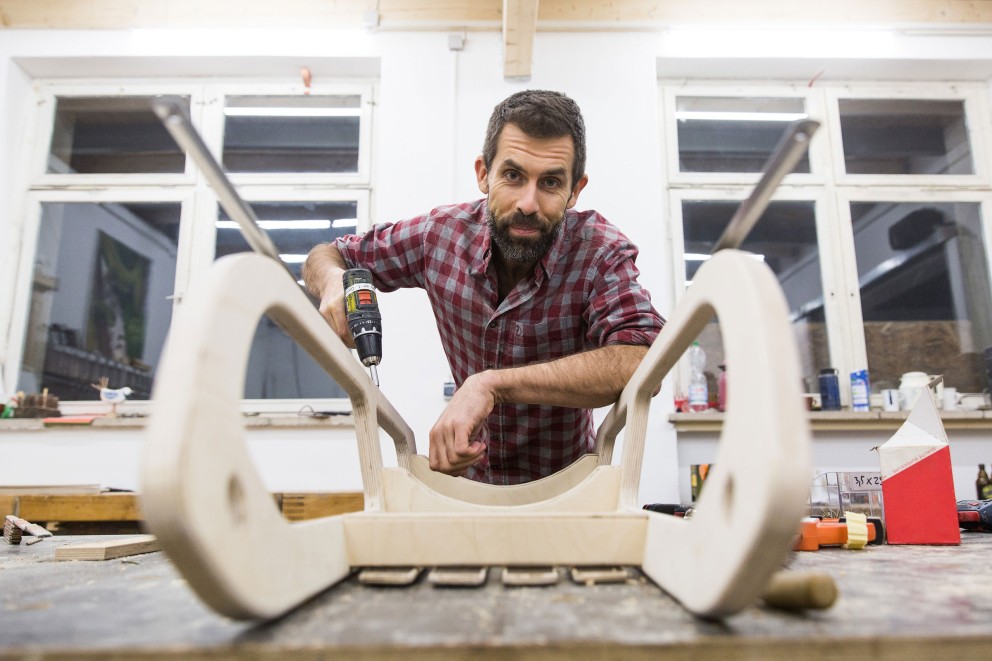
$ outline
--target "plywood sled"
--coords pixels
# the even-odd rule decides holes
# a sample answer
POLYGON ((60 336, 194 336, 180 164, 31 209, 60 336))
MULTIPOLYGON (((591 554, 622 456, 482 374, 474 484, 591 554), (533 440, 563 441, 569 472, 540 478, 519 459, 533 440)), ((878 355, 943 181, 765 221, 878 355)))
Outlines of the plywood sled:
POLYGON ((599 429, 596 452, 553 476, 528 484, 506 487, 485 485, 432 472, 416 451, 413 433, 277 261, 248 253, 218 259, 206 284, 189 295, 179 314, 159 371, 143 461, 142 507, 151 531, 199 596, 216 610, 236 618, 275 618, 349 575, 357 567, 501 565, 636 566, 694 614, 721 618, 755 602, 787 554, 805 506, 809 463, 809 434, 799 392, 801 377, 785 299, 771 270, 745 253, 723 249, 699 269, 693 283, 599 429), (262 314, 279 323, 347 391, 353 405, 366 511, 294 523, 280 515, 248 456, 239 407, 251 338, 262 314), (729 403, 716 462, 693 519, 687 520, 641 510, 637 499, 649 407, 662 380, 714 314, 721 324, 728 372, 729 403), (394 441, 399 467, 384 468, 379 443, 380 428, 394 441), (616 466, 612 461, 614 441, 624 431, 623 451, 616 466))

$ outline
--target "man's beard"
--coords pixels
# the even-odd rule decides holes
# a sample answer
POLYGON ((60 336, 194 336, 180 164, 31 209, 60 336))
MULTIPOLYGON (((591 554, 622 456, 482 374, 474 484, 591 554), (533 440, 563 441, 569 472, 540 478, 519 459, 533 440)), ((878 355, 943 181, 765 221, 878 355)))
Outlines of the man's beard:
POLYGON ((527 215, 517 212, 498 220, 494 212, 491 207, 487 209, 487 219, 492 239, 498 248, 503 259, 514 262, 525 263, 535 263, 545 255, 557 237, 563 224, 560 219, 546 232, 542 231, 534 240, 519 240, 512 237, 509 232, 509 227, 513 226, 535 228, 541 230, 541 224, 535 215, 527 215))

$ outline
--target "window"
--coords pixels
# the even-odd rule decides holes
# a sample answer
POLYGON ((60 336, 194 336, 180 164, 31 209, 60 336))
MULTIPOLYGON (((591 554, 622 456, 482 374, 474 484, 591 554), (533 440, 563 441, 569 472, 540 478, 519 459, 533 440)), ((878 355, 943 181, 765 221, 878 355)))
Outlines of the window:
MULTIPOLYGON (((345 393, 305 351, 268 318, 263 318, 259 323, 250 353, 245 395, 247 399, 323 398, 347 397, 345 393)), ((313 246, 354 232, 358 223, 358 209, 355 200, 332 202, 254 202, 250 205, 261 226, 269 235, 294 278, 300 281, 302 264, 306 255, 313 246)), ((251 250, 236 225, 221 209, 217 223, 215 254, 217 258, 251 250)))
POLYGON ((891 99, 873 99, 843 98, 838 101, 839 115, 846 172, 852 174, 920 174, 925 175, 974 174, 965 119, 964 103, 959 100, 891 99))
POLYGON ((919 202, 887 202, 853 202, 850 206, 856 253, 861 305, 870 376, 882 387, 897 387, 907 365, 929 374, 944 374, 946 382, 964 392, 982 392, 988 385, 983 349, 992 346, 992 292, 989 285, 988 250, 983 237, 980 207, 977 203, 919 202))
MULTIPOLYGON (((150 96, 111 97, 67 97, 57 97, 51 137, 47 173, 85 174, 142 172, 147 173, 182 173, 185 165, 185 157, 150 108, 150 96)), ((184 97, 187 113, 189 110, 189 97, 184 97)))
MULTIPOLYGON (((761 172, 762 166, 774 149, 786 127, 792 121, 806 116, 804 99, 794 97, 772 97, 758 98, 736 97, 678 96, 676 100, 675 120, 677 125, 679 166, 680 172, 761 172)), ((793 171, 809 172, 809 156, 804 156, 793 171)))
MULTIPOLYGON (((678 287, 691 286, 693 273, 706 258, 739 202, 748 194, 788 122, 807 116, 822 122, 806 157, 779 187, 772 202, 741 247, 766 263, 777 277, 788 302, 807 392, 816 392, 818 370, 834 366, 843 374, 868 368, 874 391, 898 387, 900 375, 911 370, 945 375, 945 382, 963 392, 980 392, 989 386, 983 353, 992 343, 992 290, 989 267, 989 173, 981 166, 988 146, 978 141, 972 127, 988 123, 981 86, 904 84, 791 86, 663 84, 664 128, 668 145, 666 175, 678 287)), ((718 328, 713 323, 699 337, 707 355, 711 393, 724 356, 718 328)))
MULTIPOLYGON (((275 242, 289 271, 298 279, 303 256, 315 244, 368 227, 371 86, 341 86, 304 95, 301 90, 266 85, 182 84, 157 85, 116 83, 112 85, 39 85, 38 151, 23 220, 25 240, 9 338, 18 391, 48 393, 66 401, 99 399, 94 385, 105 377, 112 387, 132 387, 131 399, 148 399, 174 310, 216 257, 248 250, 247 244, 217 204, 213 192, 150 110, 150 100, 159 93, 180 97, 199 130, 275 242)), ((273 323, 264 318, 259 324, 246 373, 245 398, 251 400, 340 399, 345 394, 315 362, 273 323)), ((253 402, 258 409, 299 408, 299 403, 253 402)))

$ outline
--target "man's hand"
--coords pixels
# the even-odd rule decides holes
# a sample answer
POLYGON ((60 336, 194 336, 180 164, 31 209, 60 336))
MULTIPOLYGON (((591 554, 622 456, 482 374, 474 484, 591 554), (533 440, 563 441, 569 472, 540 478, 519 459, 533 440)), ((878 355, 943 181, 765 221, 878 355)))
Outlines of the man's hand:
POLYGON ((463 476, 468 468, 480 460, 485 453, 486 448, 484 442, 471 440, 478 428, 496 405, 495 395, 486 386, 485 372, 468 378, 456 392, 430 432, 429 460, 431 469, 437 471, 456 476, 463 476))
POLYGON ((343 275, 346 269, 344 261, 337 249, 332 244, 320 244, 311 250, 301 272, 307 288, 320 301, 319 311, 334 331, 348 347, 355 348, 353 337, 348 327, 344 304, 344 296, 343 275))

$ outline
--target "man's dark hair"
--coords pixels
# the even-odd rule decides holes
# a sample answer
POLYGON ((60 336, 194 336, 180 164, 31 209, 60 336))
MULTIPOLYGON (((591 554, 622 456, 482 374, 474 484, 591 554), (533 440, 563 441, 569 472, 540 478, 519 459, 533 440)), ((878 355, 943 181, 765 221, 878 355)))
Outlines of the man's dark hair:
POLYGON ((571 136, 574 144, 574 156, 572 168, 572 179, 569 188, 573 189, 585 172, 586 149, 584 124, 579 107, 572 99, 558 92, 541 90, 528 90, 513 94, 495 107, 489 121, 483 148, 483 160, 487 170, 491 169, 497 150, 499 137, 506 124, 514 124, 531 138, 552 138, 571 136))

